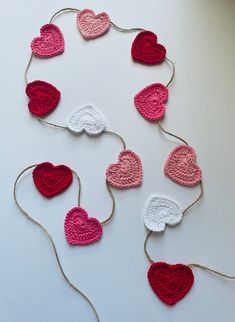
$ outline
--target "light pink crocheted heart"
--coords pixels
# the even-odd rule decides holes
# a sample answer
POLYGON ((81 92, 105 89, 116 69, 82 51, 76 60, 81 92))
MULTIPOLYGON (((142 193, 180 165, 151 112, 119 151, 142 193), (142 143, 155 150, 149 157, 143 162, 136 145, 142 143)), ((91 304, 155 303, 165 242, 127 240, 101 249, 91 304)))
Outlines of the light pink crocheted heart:
POLYGON ((100 223, 97 219, 93 218, 89 218, 87 212, 83 208, 79 207, 75 207, 68 212, 66 216, 64 225, 65 235, 67 240, 69 244, 74 245, 87 245, 95 242, 101 239, 102 235, 102 227, 100 223))
POLYGON ((80 32, 85 39, 93 39, 103 35, 103 34, 107 32, 110 27, 110 19, 108 14, 104 12, 101 13, 96 15, 94 11, 89 9, 84 9, 77 14, 77 26, 80 32))
POLYGON ((40 30, 40 36, 33 39, 31 43, 31 48, 33 53, 37 56, 41 58, 47 58, 55 56, 64 52, 64 40, 63 35, 58 26, 55 25, 50 23, 50 24, 43 25, 40 30))
POLYGON ((150 121, 155 121, 160 119, 164 116, 165 112, 165 104, 163 104, 167 101, 168 97, 168 91, 167 87, 162 84, 158 83, 156 83, 148 86, 141 90, 134 98, 134 102, 137 109, 140 114, 146 119, 150 121))
POLYGON ((180 145, 173 149, 169 155, 165 163, 164 170, 165 175, 175 182, 185 186, 193 186, 197 184, 201 181, 201 177, 202 175, 201 170, 196 163, 196 154, 195 150, 191 147, 186 145, 180 145))
POLYGON ((138 186, 142 183, 142 167, 141 160, 137 154, 130 150, 124 150, 119 154, 118 163, 109 165, 106 171, 106 176, 107 180, 113 187, 123 189, 130 188, 138 186))

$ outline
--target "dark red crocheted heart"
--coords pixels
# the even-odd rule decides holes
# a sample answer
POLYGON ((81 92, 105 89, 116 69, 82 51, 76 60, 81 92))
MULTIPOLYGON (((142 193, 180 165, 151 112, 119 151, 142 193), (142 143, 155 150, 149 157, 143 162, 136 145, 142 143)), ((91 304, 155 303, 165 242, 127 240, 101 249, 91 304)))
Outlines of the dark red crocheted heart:
POLYGON ((166 50, 164 46, 160 44, 157 43, 157 35, 150 31, 143 31, 138 34, 132 44, 131 54, 133 59, 141 63, 150 64, 150 65, 159 63, 163 61, 166 55, 166 50))
POLYGON ((194 276, 192 271, 190 267, 182 264, 170 265, 166 263, 162 262, 158 262, 152 264, 149 269, 148 274, 148 279, 151 286, 156 295, 165 303, 169 305, 174 305, 179 301, 188 293, 192 286, 194 282, 194 276))
POLYGON ((59 102, 60 98, 60 91, 55 87, 49 83, 39 80, 37 80, 27 84, 26 89, 26 93, 27 95, 30 99, 28 105, 29 111, 33 114, 39 116, 44 116, 48 114, 54 110, 57 106, 59 102))
POLYGON ((72 182, 73 178, 72 172, 70 168, 64 165, 55 166, 47 161, 36 166, 32 174, 35 185, 40 193, 47 198, 51 198, 57 195, 65 190, 69 187, 72 182))

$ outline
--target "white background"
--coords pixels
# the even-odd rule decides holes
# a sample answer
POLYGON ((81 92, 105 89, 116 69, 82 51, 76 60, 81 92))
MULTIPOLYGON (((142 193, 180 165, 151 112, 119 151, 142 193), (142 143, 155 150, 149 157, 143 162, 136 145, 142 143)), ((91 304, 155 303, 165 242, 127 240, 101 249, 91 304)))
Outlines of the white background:
MULTIPOLYGON (((98 12, 107 11, 114 22, 123 27, 143 27, 158 33, 159 42, 166 46, 169 58, 176 63, 177 72, 175 80, 171 87, 164 124, 165 128, 184 137, 197 150, 199 163, 202 169, 205 192, 203 201, 188 214, 180 225, 151 240, 148 249, 155 259, 176 263, 198 262, 228 274, 235 274, 235 236, 234 183, 235 179, 234 160, 235 154, 234 137, 235 99, 234 83, 235 31, 235 1, 152 0, 86 1, 63 0, 15 1, 2 0, 0 16, 1 32, 1 93, 0 97, 1 117, 0 137, 1 155, 0 180, 1 211, 0 234, 0 322, 7 322, 77 322, 95 321, 95 317, 85 301, 65 283, 59 271, 49 242, 44 234, 34 225, 25 219, 14 204, 12 193, 14 180, 20 171, 28 165, 44 161, 67 164, 79 172, 82 183, 82 205, 91 215, 101 219, 106 217, 110 210, 111 203, 106 191, 104 173, 107 166, 116 160, 121 147, 117 139, 104 135, 100 138, 76 137, 63 131, 45 127, 32 118, 28 112, 23 73, 30 54, 29 44, 54 12, 64 7, 92 8, 98 12)), ((145 86, 154 82, 166 83, 170 77, 170 70, 167 64, 151 67, 133 63, 130 54, 130 48, 135 35, 120 33, 113 29, 104 37, 90 42, 84 41, 76 29, 74 13, 57 17, 56 22, 64 33, 66 45, 65 53, 55 58, 46 60, 35 60, 29 74, 30 80, 41 79, 51 82, 62 91, 60 107, 46 119, 62 124, 73 109, 87 103, 93 103, 106 114, 109 124, 108 129, 120 133, 126 140, 127 146, 137 152, 143 161, 144 173, 144 182, 141 188, 127 191, 114 191, 117 207, 114 219, 105 229, 102 241, 86 248, 70 248, 66 242, 63 231, 63 222, 66 212, 76 204, 76 184, 62 195, 49 201, 42 198, 35 189, 30 175, 25 176, 18 188, 18 196, 25 208, 49 230, 55 240, 64 269, 71 280, 88 295, 95 305, 103 322, 141 322, 170 321, 175 322, 234 321, 235 282, 227 281, 194 268, 195 283, 190 293, 174 307, 168 307, 158 300, 148 285, 146 274, 149 265, 142 248, 146 232, 142 222, 142 212, 146 199, 154 193, 171 197, 184 207, 194 199, 198 192, 198 187, 191 189, 181 187, 164 177, 162 167, 166 156, 177 143, 162 135, 156 125, 151 125, 136 112, 133 103, 133 96, 145 86)))

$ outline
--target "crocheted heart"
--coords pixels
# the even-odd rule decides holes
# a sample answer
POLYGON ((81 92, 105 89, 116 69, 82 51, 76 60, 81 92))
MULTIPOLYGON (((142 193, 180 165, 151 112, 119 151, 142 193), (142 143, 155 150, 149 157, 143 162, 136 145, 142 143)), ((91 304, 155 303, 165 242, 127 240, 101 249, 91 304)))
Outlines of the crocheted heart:
POLYGON ((110 26, 110 19, 108 14, 104 12, 101 13, 96 15, 94 11, 89 9, 84 9, 77 14, 77 26, 80 32, 85 39, 93 39, 103 35, 105 33, 109 30, 110 26))
POLYGON ((160 44, 157 43, 157 35, 150 31, 143 31, 138 34, 133 42, 131 51, 132 57, 135 61, 137 61, 141 63, 150 64, 150 65, 159 63, 163 61, 166 55, 166 50, 164 46, 160 44))
POLYGON ((144 215, 144 221, 145 225, 149 230, 157 232, 160 232, 165 230, 166 224, 172 226, 178 224, 182 219, 182 212, 180 208, 176 202, 167 198, 154 195, 148 201, 145 208, 144 215))
POLYGON ((113 187, 123 189, 135 187, 141 185, 142 181, 142 166, 141 161, 137 154, 130 150, 124 150, 119 154, 118 163, 109 165, 106 171, 106 176, 107 180, 113 187))
POLYGON ((134 102, 137 109, 140 114, 146 119, 150 121, 155 121, 160 119, 164 116, 165 112, 165 104, 163 104, 167 101, 168 97, 168 91, 167 87, 162 84, 158 83, 155 83, 150 85, 146 87, 137 94, 134 98, 134 102))
POLYGON ((149 269, 148 274, 148 278, 150 285, 155 293, 159 298, 160 300, 169 305, 174 305, 179 301, 188 293, 192 286, 194 282, 194 276, 192 271, 190 267, 182 264, 170 265, 166 263, 162 262, 158 262, 152 264, 149 269))
POLYGON ((54 110, 57 106, 59 102, 61 93, 60 92, 57 88, 52 85, 51 84, 44 81, 37 80, 27 84, 26 89, 26 93, 30 100, 29 101, 28 105, 29 111, 33 114, 37 116, 44 116, 48 114, 54 110))
POLYGON ((33 39, 31 43, 31 48, 34 55, 41 58, 47 58, 55 56, 64 52, 64 40, 63 35, 59 28, 59 27, 54 24, 48 23, 50 24, 43 25, 40 30, 40 36, 33 39))
POLYGON ((86 105, 81 107, 80 107, 71 113, 67 121, 67 126, 71 131, 76 133, 80 133, 84 131, 88 134, 91 135, 96 135, 100 133, 105 130, 106 125, 106 121, 104 115, 96 108, 92 105, 86 105))
POLYGON ((72 172, 70 168, 64 165, 55 166, 47 161, 36 166, 32 173, 35 186, 42 195, 48 198, 51 198, 66 190, 71 184, 73 179, 72 172))
POLYGON ((164 170, 165 175, 167 176, 172 180, 179 184, 186 186, 193 186, 197 184, 201 181, 201 170, 197 164, 196 166, 196 154, 195 150, 191 147, 186 145, 180 145, 173 149, 169 155, 165 163, 164 170))
POLYGON ((71 209, 66 216, 64 225, 65 233, 66 238, 69 244, 74 245, 87 245, 95 242, 101 239, 102 235, 102 227, 100 223, 97 219, 93 218, 89 218, 87 212, 83 208, 79 207, 74 207, 76 208, 71 209))

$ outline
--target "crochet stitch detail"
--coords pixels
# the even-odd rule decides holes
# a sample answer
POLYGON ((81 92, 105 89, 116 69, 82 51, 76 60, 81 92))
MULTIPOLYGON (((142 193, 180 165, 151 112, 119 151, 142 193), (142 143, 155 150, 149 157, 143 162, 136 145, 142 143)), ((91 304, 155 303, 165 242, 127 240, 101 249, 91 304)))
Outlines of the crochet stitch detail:
POLYGON ((84 9, 77 14, 77 25, 78 29, 82 35, 85 39, 93 39, 99 37, 103 35, 109 30, 110 26, 110 19, 108 14, 104 12, 101 13, 96 15, 94 11, 89 9, 84 9))
POLYGON ((195 150, 191 147, 186 145, 179 145, 171 151, 165 163, 164 170, 165 175, 169 177, 172 180, 179 184, 186 186, 193 186, 197 184, 201 181, 201 170, 197 164, 196 166, 196 154, 195 150))
POLYGON ((106 176, 107 180, 113 187, 121 189, 126 189, 134 187, 141 185, 142 181, 142 165, 141 160, 137 154, 130 150, 123 150, 119 155, 117 163, 109 165, 106 171, 106 176))
POLYGON ((48 198, 51 198, 59 194, 67 189, 71 185, 73 178, 72 172, 70 168, 64 165, 55 166, 49 162, 45 162, 36 166, 32 173, 34 183, 39 192, 44 196, 48 198))
POLYGON ((162 84, 158 83, 156 83, 148 86, 143 89, 137 94, 135 95, 134 100, 135 105, 139 113, 146 119, 150 121, 156 121, 160 119, 164 116, 165 112, 165 104, 163 104, 167 101, 168 97, 168 91, 167 87, 162 84))
POLYGON ((54 25, 56 24, 48 23, 50 24, 43 25, 40 30, 40 36, 33 39, 31 43, 31 48, 34 55, 41 58, 49 58, 60 54, 64 52, 64 39, 63 35, 58 26, 54 25))
POLYGON ((133 60, 137 61, 138 62, 151 65, 155 64, 160 63, 165 59, 166 54, 166 50, 164 46, 160 44, 157 43, 157 35, 150 31, 141 31, 136 37, 132 44, 131 52, 133 60))
POLYGON ((144 215, 144 221, 145 225, 149 230, 157 232, 161 232, 165 230, 166 226, 166 224, 172 226, 178 224, 182 219, 182 212, 180 208, 176 202, 167 198, 154 195, 148 201, 145 208, 144 215))
POLYGON ((75 207, 68 212, 66 216, 64 225, 65 235, 67 240, 70 245, 81 245, 81 246, 90 244, 95 242, 101 239, 102 235, 102 227, 99 221, 95 218, 89 218, 87 212, 83 208, 79 207, 75 207))
POLYGON ((27 84, 26 89, 26 93, 30 100, 29 101, 28 105, 29 111, 33 114, 37 116, 44 116, 52 112, 57 106, 59 102, 61 94, 59 90, 55 87, 49 83, 39 80, 37 80, 27 84))
POLYGON ((182 264, 169 265, 169 264, 162 262, 156 262, 151 265, 148 272, 148 278, 150 285, 155 293, 159 298, 160 300, 169 305, 174 305, 179 301, 188 293, 192 286, 194 282, 194 276, 192 271, 190 267, 182 264))
POLYGON ((80 133, 84 131, 88 134, 91 135, 95 135, 99 134, 103 131, 105 130, 106 124, 106 120, 104 116, 97 108, 92 105, 87 105, 80 107, 71 113, 67 121, 67 125, 70 130, 75 133, 80 133))

